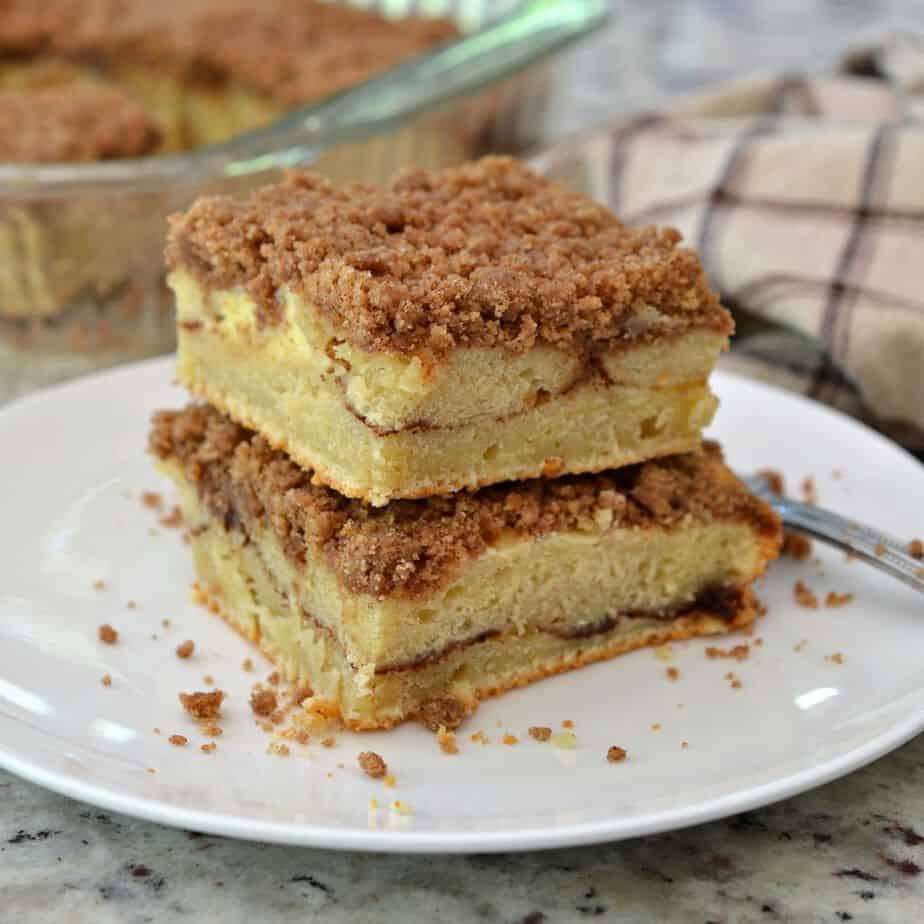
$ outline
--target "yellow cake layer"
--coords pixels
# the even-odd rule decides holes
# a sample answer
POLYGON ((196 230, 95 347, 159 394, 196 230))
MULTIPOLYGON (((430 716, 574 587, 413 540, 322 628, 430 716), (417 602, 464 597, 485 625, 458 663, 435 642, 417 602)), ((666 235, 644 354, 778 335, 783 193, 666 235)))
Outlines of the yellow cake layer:
POLYGON ((179 341, 178 375, 183 383, 237 420, 257 430, 338 491, 379 505, 398 497, 418 497, 544 474, 603 470, 695 448, 718 403, 704 382, 728 338, 712 331, 695 330, 661 342, 602 353, 591 371, 577 356, 542 345, 519 355, 502 348, 459 348, 438 362, 425 355, 367 352, 346 342, 322 316, 290 292, 282 296, 285 316, 281 324, 259 325, 253 301, 240 290, 206 293, 188 273, 175 272, 170 281, 177 297, 179 341))
POLYGON ((449 698, 471 712, 481 699, 550 675, 643 647, 697 636, 720 634, 752 622, 760 608, 747 590, 732 615, 711 613, 708 608, 694 609, 674 618, 626 617, 611 628, 585 637, 564 638, 544 630, 509 631, 448 650, 443 656, 415 666, 376 673, 372 665, 352 666, 335 638, 314 621, 295 611, 269 572, 254 543, 245 546, 218 525, 201 532, 191 540, 197 572, 225 619, 258 645, 291 681, 310 685, 314 695, 335 703, 345 724, 354 729, 387 728, 416 715, 426 704, 449 698))

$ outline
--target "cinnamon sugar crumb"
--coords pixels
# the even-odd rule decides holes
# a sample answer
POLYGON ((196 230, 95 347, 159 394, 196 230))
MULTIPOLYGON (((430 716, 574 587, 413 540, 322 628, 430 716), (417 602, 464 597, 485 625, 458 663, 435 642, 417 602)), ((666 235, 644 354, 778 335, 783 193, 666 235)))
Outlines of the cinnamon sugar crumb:
POLYGON ((144 491, 141 495, 141 503, 147 508, 156 510, 161 508, 162 504, 162 496, 159 492, 149 491, 144 491))
POLYGON ((201 745, 200 747, 200 751, 206 754, 210 754, 214 752, 217 748, 217 744, 214 742, 209 742, 201 745))
POLYGON ((267 682, 273 686, 278 686, 281 680, 281 674, 277 671, 273 671, 267 678, 267 682))
POLYGON ((679 670, 675 667, 667 667, 666 670, 666 675, 669 680, 676 681, 680 675, 679 670))
POLYGON ((913 538, 908 545, 908 553, 914 558, 919 560, 924 559, 924 542, 917 538, 913 538))
POLYGON ((848 604, 853 601, 854 597, 853 593, 838 593, 830 590, 825 597, 825 606, 829 608, 837 608, 848 604))
POLYGON ((277 696, 274 690, 256 688, 251 694, 249 702, 253 713, 258 716, 265 717, 272 715, 277 708, 277 696))
POLYGON ((839 665, 844 663, 844 655, 840 652, 835 652, 825 657, 825 660, 831 663, 837 664, 839 665))
POLYGON ((101 679, 101 684, 105 687, 110 687, 112 684, 112 677, 108 674, 104 674, 101 679))
POLYGON ((101 591, 105 590, 107 586, 105 582, 101 579, 95 580, 92 586, 94 590, 101 591))
POLYGON ((186 640, 179 645, 178 645, 175 651, 178 658, 183 659, 188 659, 193 654, 195 647, 193 640, 186 640))
POLYGON ((627 757, 627 751, 623 748, 615 745, 608 748, 606 756, 606 760, 611 763, 616 763, 625 761, 627 757))
POLYGON ((512 746, 517 744, 518 740, 516 736, 510 733, 505 733, 502 738, 503 745, 512 746))
POLYGON ((815 594, 811 591, 803 581, 799 580, 794 583, 793 590, 794 598, 798 605, 804 608, 811 609, 818 609, 819 605, 819 601, 815 594))
POLYGON ((179 700, 188 714, 197 719, 212 719, 220 716, 222 703, 226 696, 225 692, 220 690, 208 692, 179 693, 179 700))
POLYGON ((747 659, 750 653, 750 648, 748 644, 738 644, 729 649, 723 649, 713 646, 707 647, 705 651, 706 655, 709 659, 732 659, 741 662, 747 659))
POLYGON ((528 734, 535 740, 543 742, 548 741, 552 734, 551 727, 533 726, 528 729, 528 734))
POLYGON ((770 469, 762 469, 756 473, 763 478, 769 488, 774 494, 785 495, 785 484, 783 476, 778 470, 770 469))
POLYGON ((186 745, 188 743, 188 739, 184 735, 178 734, 172 734, 168 739, 169 743, 175 746, 181 747, 186 745))
POLYGON ((444 726, 437 731, 437 737, 440 749, 444 754, 451 755, 458 754, 458 748, 455 733, 444 726))
POLYGON ((383 758, 375 752, 371 751, 363 751, 358 756, 358 763, 360 767, 367 776, 377 779, 385 777, 387 773, 387 765, 383 758))
POLYGON ((106 644, 113 644, 117 643, 120 634, 110 624, 101 624, 98 629, 98 636, 99 640, 106 644))
POLYGON ((814 477, 810 475, 801 480, 800 488, 802 496, 805 503, 812 505, 817 504, 817 492, 814 477))
POLYGON ((783 544, 781 548, 781 554, 799 561, 803 561, 809 558, 812 553, 812 545, 811 540, 804 535, 800 533, 785 529, 783 537, 783 544))

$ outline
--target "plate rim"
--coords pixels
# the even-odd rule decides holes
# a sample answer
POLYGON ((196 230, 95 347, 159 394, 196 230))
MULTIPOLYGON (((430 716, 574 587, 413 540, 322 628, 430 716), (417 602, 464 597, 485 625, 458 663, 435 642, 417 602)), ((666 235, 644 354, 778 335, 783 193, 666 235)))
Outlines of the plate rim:
MULTIPOLYGON (((596 844, 681 829, 753 810, 819 787, 867 765, 898 748, 924 730, 924 709, 891 724, 887 729, 844 752, 814 766, 724 795, 703 799, 688 805, 657 810, 622 821, 617 817, 582 822, 481 833, 474 831, 361 830, 307 822, 286 822, 250 819, 231 814, 179 807, 159 799, 132 795, 51 769, 2 744, 4 736, 0 734, 0 769, 58 794, 140 820, 229 838, 295 846, 388 853, 452 854, 542 850, 596 844)), ((8 418, 66 393, 78 393, 112 379, 128 378, 163 367, 166 379, 174 357, 157 357, 88 375, 19 396, 0 408, 0 430, 8 418)), ((899 453, 924 472, 924 466, 914 455, 870 426, 838 410, 787 389, 719 368, 712 379, 733 387, 739 384, 766 394, 773 400, 789 400, 858 430, 886 450, 899 453)), ((21 720, 0 713, 0 729, 12 722, 21 726, 21 720)), ((44 736, 44 729, 32 726, 33 733, 44 736)))

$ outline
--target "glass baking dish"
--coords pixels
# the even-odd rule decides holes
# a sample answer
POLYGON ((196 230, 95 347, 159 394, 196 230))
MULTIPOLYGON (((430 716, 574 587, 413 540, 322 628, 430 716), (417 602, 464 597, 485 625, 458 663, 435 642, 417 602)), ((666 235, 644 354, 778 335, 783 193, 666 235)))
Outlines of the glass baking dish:
POLYGON ((186 207, 198 194, 239 194, 272 181, 281 169, 305 164, 338 180, 384 181, 402 166, 441 167, 492 151, 521 152, 537 142, 548 91, 549 63, 554 53, 604 22, 608 0, 369 0, 354 5, 375 7, 389 15, 450 15, 462 26, 462 37, 359 85, 287 115, 268 126, 214 145, 179 154, 88 164, 0 164, 0 401, 38 386, 125 361, 170 351, 175 343, 172 303, 163 280, 163 242, 167 215, 186 207))

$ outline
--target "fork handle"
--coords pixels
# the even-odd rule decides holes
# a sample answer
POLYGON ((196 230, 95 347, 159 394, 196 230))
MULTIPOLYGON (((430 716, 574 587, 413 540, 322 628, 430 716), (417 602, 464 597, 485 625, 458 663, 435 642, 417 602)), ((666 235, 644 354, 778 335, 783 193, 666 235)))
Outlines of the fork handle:
POLYGON ((924 561, 914 558, 903 544, 890 536, 829 511, 776 495, 771 502, 782 518, 785 525, 806 533, 865 560, 870 564, 924 593, 924 561))

